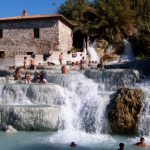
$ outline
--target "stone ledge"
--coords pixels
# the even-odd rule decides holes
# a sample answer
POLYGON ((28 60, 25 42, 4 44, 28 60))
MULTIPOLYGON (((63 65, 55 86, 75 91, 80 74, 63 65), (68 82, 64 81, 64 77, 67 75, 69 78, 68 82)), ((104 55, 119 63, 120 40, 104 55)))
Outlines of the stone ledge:
POLYGON ((34 106, 30 105, 29 107, 27 106, 20 106, 4 105, 0 105, 0 117, 1 125, 6 124, 11 125, 16 129, 19 131, 25 130, 26 131, 47 131, 49 130, 54 131, 58 130, 59 118, 60 108, 56 106, 55 107, 47 106, 37 106, 39 105, 34 106))

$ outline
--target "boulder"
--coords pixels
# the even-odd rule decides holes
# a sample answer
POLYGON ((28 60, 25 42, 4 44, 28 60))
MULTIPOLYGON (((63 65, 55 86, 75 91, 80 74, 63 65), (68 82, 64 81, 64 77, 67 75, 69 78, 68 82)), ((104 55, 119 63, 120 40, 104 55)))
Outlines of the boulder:
POLYGON ((109 105, 109 110, 108 114, 109 124, 111 129, 113 133, 126 135, 129 134, 133 135, 137 133, 138 123, 138 116, 140 112, 143 100, 144 99, 143 96, 144 95, 141 89, 133 89, 123 88, 119 90, 118 91, 115 97, 114 97, 109 105))
POLYGON ((2 127, 2 131, 5 131, 7 133, 13 132, 17 132, 18 131, 14 128, 13 127, 12 125, 3 125, 2 127))

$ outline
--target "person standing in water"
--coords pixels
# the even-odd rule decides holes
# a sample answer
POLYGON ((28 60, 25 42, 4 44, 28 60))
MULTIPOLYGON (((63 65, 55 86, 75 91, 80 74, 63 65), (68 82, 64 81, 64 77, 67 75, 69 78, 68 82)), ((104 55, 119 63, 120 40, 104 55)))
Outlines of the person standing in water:
POLYGON ((34 70, 36 65, 35 56, 33 56, 35 55, 31 56, 30 63, 30 69, 33 70, 34 70))
POLYGON ((84 70, 85 69, 86 61, 84 55, 80 61, 80 70, 84 70))
POLYGON ((104 61, 103 58, 101 58, 97 66, 98 69, 105 69, 104 65, 104 61))
POLYGON ((24 57, 23 66, 24 69, 27 69, 27 57, 24 57))
POLYGON ((63 63, 63 58, 64 60, 63 56, 63 52, 61 52, 59 56, 59 61, 61 66, 63 63))

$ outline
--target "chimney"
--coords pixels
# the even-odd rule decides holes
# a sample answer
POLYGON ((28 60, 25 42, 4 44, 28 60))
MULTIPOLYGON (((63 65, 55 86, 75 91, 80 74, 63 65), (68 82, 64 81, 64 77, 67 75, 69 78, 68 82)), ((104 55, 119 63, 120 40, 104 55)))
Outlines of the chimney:
POLYGON ((27 13, 25 9, 22 11, 22 17, 27 17, 27 13))

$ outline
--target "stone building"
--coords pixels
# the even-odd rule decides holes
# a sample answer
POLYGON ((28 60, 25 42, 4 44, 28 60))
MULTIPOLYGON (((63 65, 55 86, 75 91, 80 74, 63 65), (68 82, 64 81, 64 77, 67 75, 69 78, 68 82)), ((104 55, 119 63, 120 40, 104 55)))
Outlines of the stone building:
POLYGON ((56 51, 67 51, 72 48, 72 30, 73 26, 70 21, 65 18, 64 16, 60 15, 40 15, 28 16, 26 12, 27 11, 23 11, 22 16, 6 18, 0 18, 0 58, 14 58, 15 55, 29 55, 33 53, 40 55, 47 53, 51 50, 56 51))

